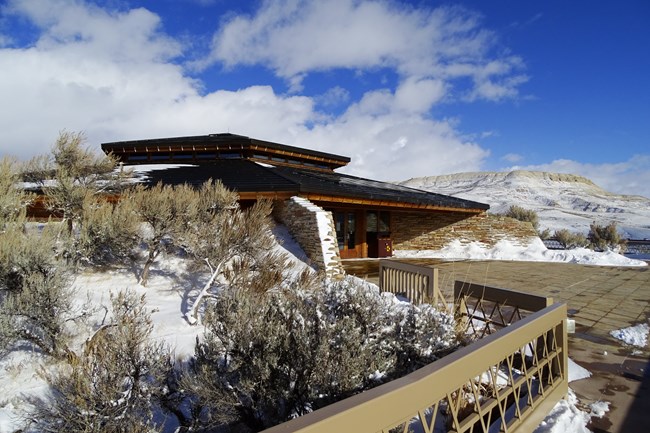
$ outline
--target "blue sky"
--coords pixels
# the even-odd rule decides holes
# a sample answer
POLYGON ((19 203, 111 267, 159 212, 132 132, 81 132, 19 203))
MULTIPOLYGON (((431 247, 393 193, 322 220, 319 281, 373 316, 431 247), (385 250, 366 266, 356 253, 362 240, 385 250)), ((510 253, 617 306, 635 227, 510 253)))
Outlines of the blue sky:
POLYGON ((386 180, 468 171, 500 171, 518 168, 581 174, 613 192, 650 196, 650 53, 650 1, 624 0, 619 2, 565 1, 466 0, 457 2, 332 0, 327 2, 293 0, 259 1, 196 0, 102 1, 62 0, 0 0, 0 146, 0 153, 24 159, 48 151, 60 130, 85 131, 90 146, 108 141, 229 132, 350 156, 349 173, 386 180))

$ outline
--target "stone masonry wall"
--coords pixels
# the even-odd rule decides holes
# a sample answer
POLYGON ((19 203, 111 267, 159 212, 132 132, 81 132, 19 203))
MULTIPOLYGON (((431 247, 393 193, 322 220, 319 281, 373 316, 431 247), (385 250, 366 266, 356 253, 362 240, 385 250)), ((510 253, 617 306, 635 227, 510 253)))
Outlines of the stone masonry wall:
POLYGON ((512 218, 484 213, 468 217, 466 213, 456 212, 424 213, 418 212, 395 212, 393 219, 393 226, 392 237, 394 250, 424 250, 439 249, 454 239, 464 240, 469 242, 476 241, 492 246, 502 239, 507 239, 521 245, 527 245, 532 238, 536 238, 537 234, 530 223, 521 222, 512 218))
POLYGON ((328 278, 341 278, 344 274, 339 252, 333 218, 331 213, 303 198, 295 196, 288 200, 275 202, 273 214, 276 219, 288 228, 311 262, 310 265, 314 266, 317 270, 324 271, 328 278))

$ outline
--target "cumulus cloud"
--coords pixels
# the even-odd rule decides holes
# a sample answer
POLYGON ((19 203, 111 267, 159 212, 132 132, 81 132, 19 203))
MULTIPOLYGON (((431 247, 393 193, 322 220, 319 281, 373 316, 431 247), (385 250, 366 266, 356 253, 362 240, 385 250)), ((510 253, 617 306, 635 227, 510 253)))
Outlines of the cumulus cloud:
MULTIPOLYGON (((408 76, 394 89, 372 89, 356 101, 350 102, 348 90, 336 86, 320 96, 284 95, 265 85, 254 85, 235 91, 220 90, 207 93, 202 91, 202 83, 191 77, 181 62, 187 48, 161 30, 160 17, 145 9, 112 10, 73 0, 24 0, 8 2, 5 11, 8 15, 28 20, 40 30, 32 45, 0 48, 0 68, 3 72, 0 95, 5 103, 0 106, 0 151, 23 159, 47 151, 61 129, 86 132, 92 146, 106 141, 203 134, 226 131, 351 156, 354 163, 346 170, 354 174, 385 179, 399 179, 451 170, 477 170, 488 152, 462 136, 449 121, 431 119, 425 112, 445 95, 446 82, 432 78, 408 76), (338 116, 319 112, 318 104, 339 104, 338 116)), ((385 12, 385 5, 372 3, 367 7, 379 14, 385 12)))
POLYGON ((514 166, 508 169, 513 170, 517 169, 575 174, 587 177, 599 186, 610 192, 625 194, 635 194, 650 198, 650 155, 635 155, 625 161, 614 163, 585 163, 564 159, 558 159, 546 164, 522 166, 514 166))
MULTIPOLYGON (((353 101, 347 89, 337 85, 319 96, 283 94, 263 83, 233 91, 219 90, 210 92, 184 67, 189 48, 162 30, 160 17, 144 8, 113 10, 77 0, 9 0, 2 10, 4 20, 24 19, 37 30, 27 45, 6 35, 0 38, 0 100, 0 152, 24 159, 47 151, 60 130, 85 131, 92 146, 107 141, 204 134, 226 131, 352 157, 347 173, 387 180, 400 180, 417 176, 480 170, 490 153, 476 141, 481 137, 463 134, 457 121, 431 118, 430 109, 451 96, 458 77, 477 84, 466 92, 466 98, 510 98, 522 66, 515 57, 498 58, 490 54, 490 43, 495 36, 481 29, 477 16, 451 7, 433 10, 398 7, 394 3, 338 1, 325 9, 317 2, 288 2, 266 3, 251 17, 231 17, 215 36, 215 53, 232 53, 225 65, 264 64, 298 85, 305 76, 317 70, 342 67, 365 73, 381 66, 397 72, 399 78, 392 88, 387 81, 353 101), (237 43, 238 25, 252 25, 250 34, 237 43), (330 35, 341 31, 339 43, 328 45, 330 35), (336 115, 319 109, 337 104, 336 115), (300 39, 315 52, 310 51, 292 40, 300 39), (252 48, 234 55, 236 48, 252 48), (380 33, 375 23, 386 25, 380 33), (322 24, 314 24, 322 12, 322 24), (339 18, 343 27, 334 26, 339 18), (307 28, 316 29, 312 37, 307 28)), ((633 192, 650 196, 650 157, 641 155, 617 164, 590 164, 561 160, 544 165, 517 168, 567 172, 585 175, 610 191, 633 192)), ((506 159, 515 164, 514 154, 506 159)))
POLYGON ((3 72, 3 78, 0 82, 0 94, 3 102, 0 106, 0 125, 2 129, 2 151, 20 156, 43 152, 43 141, 52 142, 60 129, 86 130, 96 137, 100 131, 107 132, 116 124, 136 118, 171 102, 180 101, 196 93, 196 83, 184 76, 182 70, 169 60, 181 53, 181 45, 158 31, 159 17, 143 9, 136 9, 123 12, 108 12, 95 6, 65 0, 24 0, 9 2, 4 11, 30 20, 42 31, 34 45, 24 47, 0 49, 0 68, 3 72))
POLYGON ((333 0, 328 2, 312 0, 269 0, 252 16, 234 16, 224 23, 214 37, 212 54, 203 61, 203 65, 219 62, 226 67, 241 65, 264 65, 286 80, 294 90, 301 90, 303 77, 312 72, 341 68, 350 69, 364 69, 386 67, 395 69, 401 77, 415 83, 435 85, 436 100, 442 99, 439 93, 452 88, 444 84, 459 78, 469 78, 475 85, 468 89, 458 89, 457 96, 469 100, 481 99, 500 100, 517 96, 519 85, 528 79, 521 71, 525 66, 518 56, 493 54, 496 35, 482 28, 480 16, 458 7, 416 8, 390 1, 333 0))
POLYGON ((442 121, 435 121, 428 118, 397 110, 387 109, 396 96, 386 92, 377 92, 377 94, 369 95, 369 99, 378 100, 383 109, 377 110, 377 106, 365 100, 353 105, 342 115, 325 123, 321 123, 309 129, 300 129, 292 134, 292 140, 297 145, 310 144, 321 150, 346 155, 352 158, 350 165, 341 171, 353 174, 383 180, 404 180, 412 177, 453 172, 479 170, 489 152, 477 144, 463 140, 450 122, 442 121))
POLYGON ((334 107, 348 102, 350 98, 350 94, 348 90, 340 86, 336 86, 329 89, 323 94, 315 97, 316 102, 321 104, 326 107, 334 107))

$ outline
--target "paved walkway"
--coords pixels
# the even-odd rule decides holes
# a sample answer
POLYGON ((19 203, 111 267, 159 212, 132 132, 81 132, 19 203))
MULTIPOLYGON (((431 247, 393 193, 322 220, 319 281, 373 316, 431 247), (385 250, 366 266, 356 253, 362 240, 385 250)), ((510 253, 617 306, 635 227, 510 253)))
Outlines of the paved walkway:
MULTIPOLYGON (((460 261, 452 262, 429 259, 409 259, 405 262, 434 266, 439 269, 440 286, 445 296, 451 299, 454 281, 460 280, 552 297, 555 302, 566 302, 569 316, 576 321, 576 333, 569 335, 569 356, 579 364, 593 373, 592 378, 572 382, 570 386, 575 391, 582 403, 587 405, 598 400, 610 402, 610 411, 601 419, 594 418, 589 428, 594 432, 650 432, 650 346, 643 349, 627 347, 609 335, 610 331, 642 323, 650 323, 650 268, 606 267, 558 263, 481 261, 460 261)), ((350 260, 343 262, 347 272, 377 282, 378 260, 350 260)))

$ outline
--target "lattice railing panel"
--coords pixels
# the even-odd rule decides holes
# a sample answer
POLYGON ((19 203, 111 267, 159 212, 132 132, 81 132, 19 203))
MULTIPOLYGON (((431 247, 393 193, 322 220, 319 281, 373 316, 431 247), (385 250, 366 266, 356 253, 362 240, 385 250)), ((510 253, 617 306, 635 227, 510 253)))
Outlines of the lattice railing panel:
POLYGON ((424 432, 429 433, 452 432, 510 432, 533 410, 544 397, 566 379, 561 364, 564 349, 557 343, 563 340, 556 337, 557 327, 543 333, 503 359, 492 365, 479 375, 469 378, 460 386, 448 391, 444 397, 425 408, 421 409, 410 418, 382 430, 382 432, 424 432))
POLYGON ((457 317, 465 316, 466 320, 462 321, 465 325, 467 333, 478 339, 495 332, 523 318, 528 313, 517 306, 513 306, 509 305, 505 302, 499 302, 483 299, 477 299, 467 296, 463 296, 456 305, 457 305, 455 313, 457 317), (463 306, 467 310, 461 311, 459 306, 463 306))

